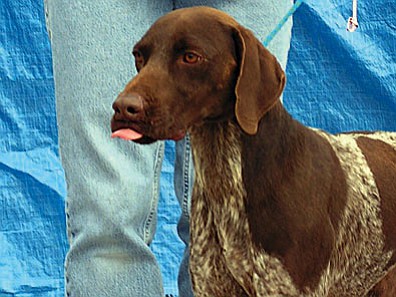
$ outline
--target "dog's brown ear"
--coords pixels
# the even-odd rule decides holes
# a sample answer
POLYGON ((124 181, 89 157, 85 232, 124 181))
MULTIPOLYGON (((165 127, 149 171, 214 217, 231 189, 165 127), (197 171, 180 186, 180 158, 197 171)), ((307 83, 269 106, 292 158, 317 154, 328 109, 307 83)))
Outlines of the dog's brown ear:
POLYGON ((234 36, 237 52, 237 58, 239 61, 239 74, 235 88, 236 98, 235 114, 238 122, 242 129, 248 134, 253 135, 257 132, 259 122, 266 112, 270 110, 275 104, 279 98, 284 88, 285 82, 285 75, 281 67, 274 56, 255 38, 252 32, 239 25, 234 32, 234 36))

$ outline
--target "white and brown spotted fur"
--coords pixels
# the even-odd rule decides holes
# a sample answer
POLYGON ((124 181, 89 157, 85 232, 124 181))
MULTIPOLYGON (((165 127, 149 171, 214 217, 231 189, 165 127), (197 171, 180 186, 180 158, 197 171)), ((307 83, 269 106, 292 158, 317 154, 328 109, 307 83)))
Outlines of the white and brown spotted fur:
POLYGON ((311 130, 317 137, 321 137, 330 143, 339 160, 347 180, 348 196, 338 232, 336 244, 328 265, 321 275, 320 281, 315 288, 306 288, 303 293, 296 288, 287 270, 278 258, 256 248, 252 242, 245 206, 246 194, 243 186, 241 156, 242 152, 241 139, 241 131, 233 122, 213 125, 208 129, 194 129, 191 134, 195 160, 196 174, 191 213, 194 218, 191 223, 191 271, 195 285, 196 296, 356 296, 366 296, 375 283, 384 277, 388 270, 387 266, 394 251, 386 251, 382 223, 379 194, 373 174, 368 166, 363 153, 354 139, 362 136, 384 141, 396 149, 396 137, 395 133, 355 134, 331 135, 318 130, 311 130))
POLYGON ((306 127, 291 118, 278 99, 285 85, 284 73, 276 60, 251 33, 226 14, 210 8, 200 7, 177 10, 159 19, 133 49, 139 74, 129 82, 114 104, 115 114, 112 121, 112 130, 132 129, 143 135, 136 143, 149 143, 162 139, 179 139, 186 131, 190 132, 196 173, 191 208, 191 249, 190 267, 194 292, 197 297, 288 296, 359 297, 396 296, 396 134, 383 132, 333 135, 306 127))

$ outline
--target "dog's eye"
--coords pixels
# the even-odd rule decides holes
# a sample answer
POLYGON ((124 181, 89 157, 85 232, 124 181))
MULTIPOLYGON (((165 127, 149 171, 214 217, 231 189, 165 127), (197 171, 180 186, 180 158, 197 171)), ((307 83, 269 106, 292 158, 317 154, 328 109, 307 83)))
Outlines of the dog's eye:
POLYGON ((135 59, 139 59, 143 58, 143 56, 141 52, 137 50, 133 50, 132 54, 134 55, 135 59))
POLYGON ((138 50, 134 50, 133 53, 135 60, 135 65, 138 72, 143 66, 144 64, 144 58, 143 54, 139 51, 138 50))
POLYGON ((183 62, 189 64, 194 64, 200 62, 202 59, 202 57, 195 53, 191 52, 186 52, 183 57, 183 62))

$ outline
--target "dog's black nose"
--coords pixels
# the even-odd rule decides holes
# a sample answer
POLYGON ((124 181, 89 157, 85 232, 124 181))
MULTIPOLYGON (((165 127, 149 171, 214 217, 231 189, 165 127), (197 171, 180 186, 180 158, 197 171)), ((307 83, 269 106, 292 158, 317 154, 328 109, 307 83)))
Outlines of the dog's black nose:
POLYGON ((113 104, 113 109, 115 113, 115 117, 120 119, 133 120, 137 119, 143 112, 143 98, 139 94, 133 93, 119 95, 113 104))

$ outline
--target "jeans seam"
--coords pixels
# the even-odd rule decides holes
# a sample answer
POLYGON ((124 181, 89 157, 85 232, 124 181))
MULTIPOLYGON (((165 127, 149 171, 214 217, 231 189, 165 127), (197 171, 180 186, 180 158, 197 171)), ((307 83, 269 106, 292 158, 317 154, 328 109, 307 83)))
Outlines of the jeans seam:
POLYGON ((184 178, 183 183, 184 188, 183 193, 183 211, 185 215, 186 218, 189 219, 189 212, 188 203, 190 190, 189 185, 190 185, 189 180, 190 169, 191 159, 191 153, 190 138, 188 134, 186 136, 185 144, 184 157, 183 180, 184 178))
MULTIPOLYGON (((65 209, 66 219, 66 230, 69 243, 70 247, 73 243, 73 240, 75 236, 75 234, 73 231, 72 233, 70 219, 69 208, 69 204, 66 197, 65 209)), ((64 264, 64 271, 65 291, 65 296, 69 297, 71 296, 71 292, 69 279, 67 273, 68 260, 66 255, 66 258, 64 264)))
POLYGON ((151 227, 153 219, 156 214, 157 210, 158 199, 159 193, 159 181, 161 173, 160 169, 162 164, 161 160, 163 159, 164 152, 163 148, 164 144, 162 141, 158 146, 158 148, 157 152, 155 156, 154 165, 155 163, 154 172, 154 178, 153 183, 154 183, 153 187, 151 203, 150 207, 150 211, 145 223, 144 226, 143 238, 146 243, 148 243, 151 237, 150 235, 151 231, 151 227))
POLYGON ((48 0, 44 0, 44 11, 46 27, 48 36, 50 41, 52 41, 52 34, 50 21, 50 17, 49 9, 48 0))

